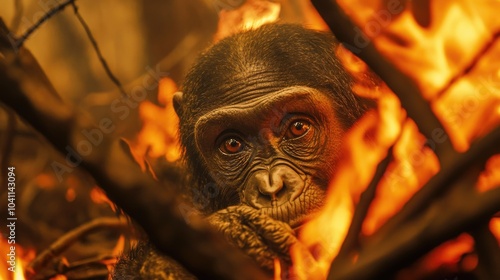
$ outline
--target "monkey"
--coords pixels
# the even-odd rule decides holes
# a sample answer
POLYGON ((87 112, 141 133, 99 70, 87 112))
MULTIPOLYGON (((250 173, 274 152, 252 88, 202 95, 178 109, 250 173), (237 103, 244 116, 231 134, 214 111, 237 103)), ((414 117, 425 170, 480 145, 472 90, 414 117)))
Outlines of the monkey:
MULTIPOLYGON (((186 76, 180 91, 174 95, 174 108, 179 118, 180 141, 183 149, 183 159, 190 177, 187 186, 193 190, 193 202, 213 226, 227 237, 229 242, 240 248, 264 268, 272 271, 274 257, 287 260, 289 245, 296 241, 294 237, 295 231, 318 211, 323 204, 327 187, 339 163, 339 151, 343 136, 350 127, 373 105, 370 101, 356 95, 352 89, 353 80, 334 53, 339 44, 331 33, 310 30, 299 25, 289 24, 269 24, 256 29, 240 33, 226 38, 213 45, 200 56, 186 76)), ((119 262, 117 269, 127 267, 126 262, 119 262)), ((115 279, 124 274, 115 268, 115 279)))

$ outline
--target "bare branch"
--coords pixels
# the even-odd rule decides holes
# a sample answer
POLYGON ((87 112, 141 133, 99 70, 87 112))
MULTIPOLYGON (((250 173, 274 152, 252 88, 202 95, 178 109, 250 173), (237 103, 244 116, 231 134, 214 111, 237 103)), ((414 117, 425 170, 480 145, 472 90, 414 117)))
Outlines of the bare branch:
POLYGON ((27 268, 27 277, 29 278, 34 276, 48 264, 53 259, 58 256, 83 237, 91 233, 101 230, 113 230, 126 231, 131 227, 125 218, 117 219, 119 218, 100 218, 95 220, 91 221, 72 230, 61 237, 56 241, 47 249, 41 253, 31 262, 27 268))
POLYGON ((72 5, 76 16, 79 21, 84 29, 103 67, 106 73, 111 80, 118 88, 122 95, 122 96, 126 96, 127 95, 121 83, 117 77, 113 74, 108 64, 102 54, 96 40, 95 39, 89 27, 79 12, 76 3, 73 2, 72 5))
POLYGON ((37 29, 46 21, 58 13, 63 10, 69 5, 76 1, 77 0, 66 0, 50 10, 23 34, 20 38, 16 40, 15 45, 16 49, 19 49, 33 32, 37 29))

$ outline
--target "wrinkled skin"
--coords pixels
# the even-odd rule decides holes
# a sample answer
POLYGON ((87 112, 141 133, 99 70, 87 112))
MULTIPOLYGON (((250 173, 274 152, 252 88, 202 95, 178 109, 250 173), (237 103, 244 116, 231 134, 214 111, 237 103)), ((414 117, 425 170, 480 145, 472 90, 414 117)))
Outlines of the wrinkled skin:
POLYGON ((206 51, 187 75, 182 88, 174 97, 174 106, 179 117, 181 142, 184 149, 184 159, 190 174, 193 203, 207 216, 207 220, 217 230, 223 233, 230 243, 240 248, 264 268, 272 271, 274 259, 289 262, 289 248, 296 240, 294 230, 312 216, 323 204, 326 189, 338 163, 340 142, 345 132, 372 104, 355 96, 351 89, 352 80, 335 56, 336 41, 331 35, 309 30, 293 25, 270 25, 224 39, 206 51))
POLYGON ((197 146, 211 174, 218 174, 212 177, 216 184, 230 190, 238 190, 239 203, 247 205, 272 218, 287 223, 293 227, 299 226, 309 214, 317 210, 322 204, 325 189, 335 167, 338 147, 343 133, 334 114, 333 106, 329 102, 328 96, 308 87, 291 87, 276 91, 271 91, 265 94, 247 91, 236 94, 249 102, 241 102, 236 105, 223 106, 204 115, 197 121, 195 137, 197 146), (325 137, 331 135, 336 137, 325 137))

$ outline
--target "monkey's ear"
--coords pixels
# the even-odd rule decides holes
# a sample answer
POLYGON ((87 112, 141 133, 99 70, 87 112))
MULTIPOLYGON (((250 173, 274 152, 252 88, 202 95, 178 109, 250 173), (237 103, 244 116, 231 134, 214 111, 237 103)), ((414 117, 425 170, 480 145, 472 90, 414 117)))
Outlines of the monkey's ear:
POLYGON ((173 96, 173 103, 174 109, 176 113, 178 116, 179 118, 182 114, 183 94, 183 92, 177 91, 179 92, 175 92, 173 96))

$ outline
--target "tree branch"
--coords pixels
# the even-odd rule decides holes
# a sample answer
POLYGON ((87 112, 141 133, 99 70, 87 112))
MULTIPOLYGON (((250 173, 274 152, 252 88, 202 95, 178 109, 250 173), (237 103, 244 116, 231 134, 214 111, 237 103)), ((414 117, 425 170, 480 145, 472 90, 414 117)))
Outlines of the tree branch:
POLYGON ((26 270, 28 279, 36 275, 36 273, 43 269, 51 260, 58 256, 83 237, 93 232, 105 229, 115 229, 123 231, 128 230, 130 226, 127 220, 123 218, 122 219, 114 218, 100 218, 82 225, 74 229, 67 233, 50 245, 50 247, 38 255, 28 266, 26 270))
POLYGON ((122 95, 123 96, 127 96, 122 84, 116 76, 112 72, 107 62, 102 54, 98 45, 89 27, 79 12, 76 3, 73 2, 72 5, 76 16, 79 21, 84 29, 98 57, 98 58, 106 73, 111 80, 118 88, 122 95))

